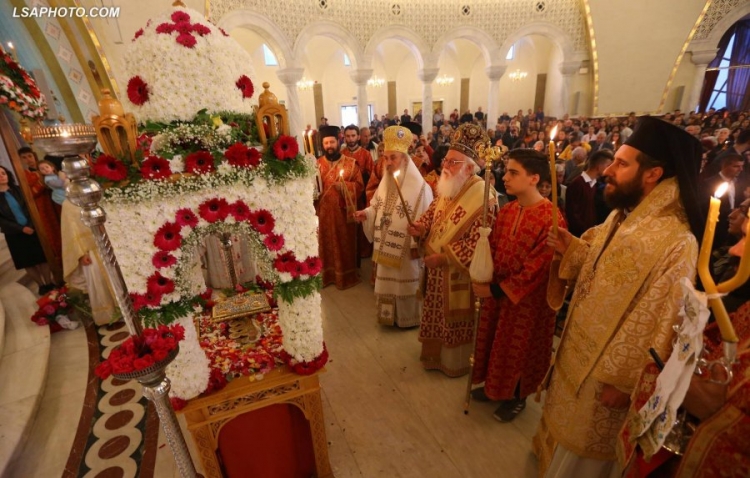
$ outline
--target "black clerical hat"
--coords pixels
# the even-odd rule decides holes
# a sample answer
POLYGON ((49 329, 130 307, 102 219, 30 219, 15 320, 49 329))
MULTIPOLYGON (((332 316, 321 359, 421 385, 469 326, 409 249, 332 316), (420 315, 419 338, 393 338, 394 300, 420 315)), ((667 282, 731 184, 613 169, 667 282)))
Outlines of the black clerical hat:
POLYGON ((400 125, 407 128, 412 132, 412 134, 419 136, 422 134, 422 127, 419 123, 413 122, 407 122, 400 125))
POLYGON ((319 131, 321 140, 324 138, 332 136, 338 139, 340 132, 340 127, 336 126, 327 125, 320 128, 319 131))

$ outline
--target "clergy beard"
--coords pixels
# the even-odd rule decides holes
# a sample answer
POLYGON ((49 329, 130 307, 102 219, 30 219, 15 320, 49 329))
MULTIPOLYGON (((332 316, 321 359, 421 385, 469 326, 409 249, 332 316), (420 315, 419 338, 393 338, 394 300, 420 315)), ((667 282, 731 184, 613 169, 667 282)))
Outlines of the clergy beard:
POLYGON ((359 146, 359 142, 358 140, 350 144, 347 140, 346 144, 347 148, 352 151, 356 150, 359 146))
POLYGON ((643 197, 644 189, 642 182, 643 173, 640 170, 636 177, 626 183, 617 184, 612 177, 607 177, 605 180, 607 184, 604 191, 604 198, 607 205, 612 209, 631 210, 637 206, 643 197))
POLYGON ((324 156, 330 161, 335 161, 339 159, 340 159, 341 155, 340 151, 336 149, 332 148, 330 148, 325 150, 324 156))
MULTIPOLYGON (((392 172, 387 171, 383 178, 386 184, 386 192, 392 192, 396 193, 396 187, 392 172)), ((398 178, 399 186, 401 186, 404 180, 406 170, 405 166, 393 171, 400 171, 398 178)))
POLYGON ((439 197, 444 197, 448 199, 454 199, 464 185, 469 176, 464 167, 457 174, 453 174, 447 169, 443 169, 437 186, 437 192, 439 197))

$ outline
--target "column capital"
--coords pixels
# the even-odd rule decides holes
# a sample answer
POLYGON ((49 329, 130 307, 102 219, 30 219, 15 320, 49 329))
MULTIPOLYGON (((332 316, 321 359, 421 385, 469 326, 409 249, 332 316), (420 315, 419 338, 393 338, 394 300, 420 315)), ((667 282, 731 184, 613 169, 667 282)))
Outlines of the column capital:
POLYGON ((365 85, 372 76, 374 69, 357 69, 350 71, 350 77, 353 82, 358 85, 365 85))
POLYGON ((564 61, 559 64, 559 69, 560 73, 564 76, 569 76, 574 74, 579 71, 581 66, 582 62, 577 60, 571 61, 564 61))
POLYGON ((695 51, 691 51, 691 62, 698 66, 707 66, 710 62, 714 60, 718 52, 718 48, 714 48, 712 49, 703 50, 695 51))
POLYGON ((437 76, 439 72, 439 68, 424 68, 417 71, 417 76, 423 83, 430 84, 434 81, 437 76))
POLYGON ((496 81, 501 79, 507 69, 507 65, 491 65, 485 68, 485 72, 488 77, 490 81, 496 81))
POLYGON ((294 68, 290 67, 277 70, 276 74, 278 78, 284 85, 288 87, 292 87, 296 86, 296 83, 302 79, 304 72, 304 68, 294 68))

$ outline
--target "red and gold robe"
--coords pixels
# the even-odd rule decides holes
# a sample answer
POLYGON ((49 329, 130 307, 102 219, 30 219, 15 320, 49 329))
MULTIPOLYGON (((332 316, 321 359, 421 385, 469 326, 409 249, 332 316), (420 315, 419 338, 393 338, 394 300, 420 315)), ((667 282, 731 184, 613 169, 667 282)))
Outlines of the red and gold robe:
MULTIPOLYGON (((490 241, 493 252, 494 277, 492 282, 499 284, 504 294, 502 298, 485 298, 477 338, 473 383, 485 382, 484 391, 492 400, 505 400, 513 398, 517 384, 522 398, 534 393, 545 377, 551 356, 555 323, 555 312, 548 305, 546 299, 548 277, 553 251, 546 243, 547 234, 552 222, 552 204, 546 198, 525 209, 516 201, 507 204, 499 211, 490 241)), ((558 223, 565 228, 564 219, 558 211, 558 223)))
POLYGON ((473 348, 474 297, 470 285, 469 268, 479 236, 483 203, 484 183, 476 176, 472 175, 454 199, 437 198, 417 222, 426 226, 425 255, 440 253, 448 257, 448 266, 427 269, 427 279, 419 337, 422 344, 421 361, 425 369, 435 369, 453 377, 464 375, 469 372, 469 356, 473 348), (430 244, 445 242, 438 250, 430 244))
POLYGON ((323 265, 323 287, 334 283, 338 289, 343 290, 358 284, 360 280, 356 268, 356 224, 353 220, 353 214, 356 210, 356 199, 362 192, 364 187, 360 170, 353 158, 342 155, 339 160, 330 161, 323 156, 317 160, 323 187, 321 195, 316 205, 316 210, 319 220, 319 255, 323 265), (343 181, 345 188, 340 192, 335 185, 343 181))
MULTIPOLYGON (((358 145, 354 151, 346 147, 342 149, 342 154, 346 155, 355 159, 360 170, 365 188, 366 188, 374 168, 374 164, 370 152, 358 145)), ((359 258, 366 258, 372 256, 373 248, 372 243, 368 241, 364 233, 362 225, 357 225, 357 239, 359 258)), ((357 199, 357 209, 362 211, 367 205, 367 201, 364 189, 357 199)))
POLYGON ((384 163, 381 159, 380 161, 374 163, 372 174, 367 184, 366 189, 366 202, 367 206, 369 206, 373 197, 375 194, 381 181, 383 176, 384 163))

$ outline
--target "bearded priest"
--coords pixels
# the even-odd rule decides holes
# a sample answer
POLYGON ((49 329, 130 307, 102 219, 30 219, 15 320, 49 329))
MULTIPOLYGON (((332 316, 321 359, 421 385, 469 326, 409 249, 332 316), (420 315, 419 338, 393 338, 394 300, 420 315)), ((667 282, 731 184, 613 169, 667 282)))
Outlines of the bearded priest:
POLYGON ((355 217, 358 222, 362 222, 365 235, 374 245, 373 260, 378 266, 376 270, 375 289, 378 323, 385 325, 394 325, 405 328, 418 326, 421 317, 422 303, 417 294, 423 263, 418 253, 417 244, 406 232, 409 222, 426 211, 433 200, 432 192, 411 160, 408 153, 412 138, 409 129, 399 126, 391 126, 384 131, 385 153, 379 158, 385 169, 385 174, 368 208, 357 212, 355 217))
POLYGON ((474 298, 471 288, 469 268, 479 236, 482 218, 484 187, 483 181, 476 175, 480 168, 476 163, 480 146, 489 144, 489 138, 481 127, 473 124, 463 124, 453 135, 450 148, 442 164, 442 172, 437 186, 438 196, 429 209, 406 231, 424 244, 427 279, 419 339, 422 344, 421 359, 424 368, 428 370, 439 370, 451 377, 457 377, 470 372, 469 357, 473 349, 474 298))
POLYGON ((322 277, 323 287, 334 283, 339 291, 352 287, 360 282, 356 266, 356 224, 354 220, 357 198, 363 193, 364 187, 361 173, 355 159, 344 155, 340 152, 338 138, 341 130, 335 126, 326 126, 319 129, 324 155, 316 160, 322 182, 322 190, 319 198, 316 202, 316 210, 319 220, 319 255, 323 265, 322 277))

